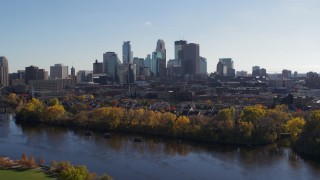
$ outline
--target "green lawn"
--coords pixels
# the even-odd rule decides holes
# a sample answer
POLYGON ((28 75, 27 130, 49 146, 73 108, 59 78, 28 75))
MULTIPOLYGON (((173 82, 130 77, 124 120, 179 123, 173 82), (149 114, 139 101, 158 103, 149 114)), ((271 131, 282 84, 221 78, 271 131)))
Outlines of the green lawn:
POLYGON ((3 180, 52 180, 55 179, 48 176, 44 173, 38 170, 0 170, 0 179, 3 180))

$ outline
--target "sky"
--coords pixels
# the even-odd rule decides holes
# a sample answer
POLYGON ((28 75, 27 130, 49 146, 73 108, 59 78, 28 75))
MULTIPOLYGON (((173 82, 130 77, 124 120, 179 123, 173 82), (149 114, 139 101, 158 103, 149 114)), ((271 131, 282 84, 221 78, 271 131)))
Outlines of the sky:
POLYGON ((61 63, 70 67, 74 66, 77 70, 92 70, 92 64, 95 60, 102 61, 103 52, 112 51, 117 53, 120 60, 122 56, 122 45, 124 41, 131 41, 133 56, 144 58, 155 50, 157 39, 164 39, 167 51, 167 59, 174 59, 174 41, 182 39, 186 40, 190 43, 196 43, 200 45, 200 55, 208 59, 208 72, 214 72, 219 58, 233 58, 235 71, 245 70, 251 73, 252 66, 259 66, 266 69, 270 73, 281 72, 283 68, 302 73, 310 71, 320 72, 320 0, 160 0, 37 0, 0 0, 1 13, 0 18, 0 56, 5 56, 8 60, 10 73, 15 72, 31 65, 48 70, 55 64, 61 63))

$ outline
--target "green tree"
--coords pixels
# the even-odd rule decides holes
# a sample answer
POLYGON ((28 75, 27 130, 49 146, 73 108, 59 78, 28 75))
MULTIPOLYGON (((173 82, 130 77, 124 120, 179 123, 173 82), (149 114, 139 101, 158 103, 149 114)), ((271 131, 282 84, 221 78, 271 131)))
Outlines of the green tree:
POLYGON ((70 166, 72 167, 63 170, 59 173, 58 178, 60 180, 86 180, 87 177, 89 172, 85 166, 70 166))

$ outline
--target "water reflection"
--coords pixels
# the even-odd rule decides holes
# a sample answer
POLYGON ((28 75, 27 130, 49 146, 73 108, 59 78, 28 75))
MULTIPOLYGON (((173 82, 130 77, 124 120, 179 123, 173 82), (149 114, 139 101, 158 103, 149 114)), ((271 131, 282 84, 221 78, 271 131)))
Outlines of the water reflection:
POLYGON ((107 172, 117 179, 233 179, 236 177, 238 179, 314 179, 320 175, 320 163, 307 161, 296 154, 290 149, 277 144, 260 147, 247 147, 231 146, 208 143, 199 143, 163 137, 143 136, 143 141, 138 143, 131 140, 137 134, 123 134, 113 133, 111 138, 104 138, 102 133, 95 133, 91 136, 86 136, 84 130, 73 130, 66 128, 62 128, 38 126, 24 126, 16 125, 13 120, 3 119, 0 118, 0 141, 1 143, 0 154, 5 154, 15 158, 20 157, 23 152, 33 155, 37 157, 41 156, 49 162, 52 160, 69 160, 75 164, 86 164, 90 170, 100 174, 107 172))

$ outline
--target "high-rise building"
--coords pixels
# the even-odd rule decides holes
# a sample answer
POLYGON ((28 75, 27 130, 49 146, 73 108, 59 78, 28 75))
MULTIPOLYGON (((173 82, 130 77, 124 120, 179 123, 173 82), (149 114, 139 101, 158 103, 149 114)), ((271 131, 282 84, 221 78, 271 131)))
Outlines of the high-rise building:
POLYGON ((47 80, 48 78, 48 72, 43 69, 39 69, 38 67, 34 66, 30 66, 25 68, 25 83, 28 84, 29 84, 30 79, 31 80, 47 80))
POLYGON ((8 59, 7 61, 6 57, 2 56, 0 58, 0 84, 3 86, 8 86, 9 84, 9 78, 8 63, 8 59))
POLYGON ((63 66, 63 64, 55 64, 54 66, 50 66, 50 79, 63 79, 68 77, 68 66, 63 66))
POLYGON ((224 64, 223 63, 219 61, 217 64, 216 73, 217 71, 217 76, 219 77, 223 77, 224 75, 223 70, 224 72, 224 64))
POLYGON ((107 52, 103 54, 103 61, 105 69, 105 73, 107 73, 112 79, 112 81, 117 82, 118 82, 119 78, 118 77, 118 72, 119 66, 121 63, 121 62, 118 57, 118 55, 114 52, 107 52))
POLYGON ((156 76, 160 76, 162 77, 167 75, 166 66, 166 55, 165 42, 163 40, 159 39, 157 42, 156 51, 156 56, 153 57, 156 57, 156 71, 155 69, 156 76))
POLYGON ((233 62, 232 58, 221 58, 220 57, 219 62, 217 66, 217 72, 218 72, 220 77, 225 77, 234 78, 235 76, 234 62, 233 62), (219 67, 219 72, 218 69, 218 65, 219 67))
POLYGON ((283 71, 282 69, 282 78, 286 79, 290 79, 292 77, 292 73, 291 70, 284 69, 283 71))
POLYGON ((71 76, 74 77, 75 77, 75 69, 72 65, 71 70, 71 76))
POLYGON ((136 57, 133 59, 133 63, 136 64, 136 76, 141 76, 143 74, 144 60, 145 59, 136 57))
POLYGON ((133 63, 133 53, 131 49, 130 41, 125 41, 123 44, 122 49, 123 61, 124 65, 126 63, 133 63))
POLYGON ((179 61, 178 62, 179 64, 183 63, 181 62, 183 59, 183 53, 184 55, 183 50, 186 45, 187 45, 187 41, 183 40, 178 40, 180 41, 175 41, 175 59, 179 61))
POLYGON ((267 77, 268 75, 265 68, 261 68, 260 71, 260 77, 267 77))
POLYGON ((134 64, 127 63, 125 64, 120 64, 119 67, 119 83, 128 83, 126 84, 133 83, 136 79, 136 65, 134 64))
POLYGON ((255 77, 260 76, 260 66, 253 66, 252 69, 252 77, 255 77))
POLYGON ((104 63, 102 62, 98 62, 98 60, 96 60, 93 64, 93 74, 100 74, 104 73, 104 63))
POLYGON ((93 80, 93 78, 92 71, 86 70, 81 70, 77 72, 77 83, 85 83, 92 82, 93 80))
POLYGON ((183 58, 182 64, 183 68, 183 74, 186 75, 186 74, 193 75, 199 74, 199 70, 200 70, 199 66, 200 62, 200 49, 198 44, 193 43, 189 43, 184 47, 183 54, 184 57, 183 58))
POLYGON ((207 74, 207 59, 203 57, 200 57, 200 61, 199 66, 200 70, 199 68, 199 74, 207 74))

